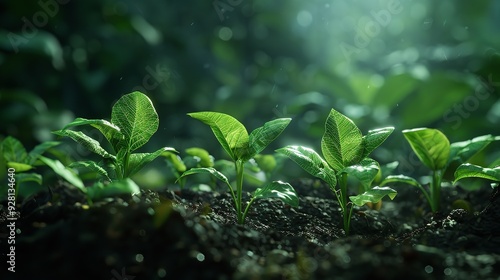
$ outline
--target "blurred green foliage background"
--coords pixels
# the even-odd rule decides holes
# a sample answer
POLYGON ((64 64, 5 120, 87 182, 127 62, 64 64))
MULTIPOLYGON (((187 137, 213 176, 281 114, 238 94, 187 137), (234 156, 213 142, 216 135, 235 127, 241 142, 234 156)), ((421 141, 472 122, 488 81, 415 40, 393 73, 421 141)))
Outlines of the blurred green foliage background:
MULTIPOLYGON (((207 110, 223 112, 236 117, 251 130, 276 117, 293 117, 292 123, 265 153, 287 144, 308 145, 318 150, 326 116, 332 107, 353 119, 365 134, 368 129, 389 125, 396 126, 396 131, 374 156, 383 163, 395 160, 406 161, 408 171, 414 171, 411 152, 400 131, 404 129, 424 126, 439 128, 454 142, 485 134, 500 135, 500 2, 492 0, 477 1, 389 0, 366 1, 328 0, 301 1, 231 0, 200 1, 62 0, 18 1, 4 0, 0 4, 0 136, 11 135, 21 140, 28 149, 40 142, 55 139, 51 131, 61 128, 76 117, 108 118, 113 103, 122 95, 139 89, 152 99, 160 117, 160 128, 144 151, 168 145, 182 151, 193 146, 205 148, 218 159, 226 156, 206 126, 186 116, 188 112, 207 110)), ((499 144, 495 145, 475 160, 489 163, 500 157, 499 144)), ((73 147, 66 152, 76 158, 90 155, 73 147)))

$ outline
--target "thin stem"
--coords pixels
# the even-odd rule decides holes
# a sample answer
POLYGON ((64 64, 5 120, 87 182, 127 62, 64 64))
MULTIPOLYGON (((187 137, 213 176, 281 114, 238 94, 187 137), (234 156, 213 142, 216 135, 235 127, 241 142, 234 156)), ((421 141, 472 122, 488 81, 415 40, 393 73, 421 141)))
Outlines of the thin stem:
POLYGON ((440 194, 442 175, 442 171, 440 170, 434 170, 433 173, 433 178, 430 190, 430 196, 432 200, 431 209, 432 207, 432 212, 434 213, 438 211, 440 207, 440 194))
POLYGON ((243 224, 245 220, 248 210, 249 212, 250 207, 254 201, 256 199, 254 198, 253 197, 247 205, 242 215, 242 222, 239 224, 243 224))
POLYGON ((238 160, 235 162, 236 174, 236 186, 237 190, 236 201, 235 201, 238 220, 239 225, 244 223, 244 217, 242 211, 242 197, 243 179, 244 163, 242 160, 238 160))
POLYGON ((349 210, 349 214, 348 215, 344 215, 344 232, 345 230, 346 235, 349 235, 350 231, 350 224, 353 210, 354 206, 352 203, 351 206, 349 210), (345 216, 347 216, 347 220, 345 217, 345 216))
POLYGON ((340 203, 342 212, 343 220, 343 226, 347 236, 349 234, 350 220, 351 213, 352 211, 352 206, 350 213, 346 212, 348 211, 347 206, 347 173, 342 173, 339 179, 340 189, 340 203))
POLYGON ((125 155, 123 162, 123 167, 122 165, 123 170, 122 173, 122 177, 118 179, 122 179, 128 177, 129 175, 127 171, 128 169, 130 154, 130 152, 127 152, 125 155))

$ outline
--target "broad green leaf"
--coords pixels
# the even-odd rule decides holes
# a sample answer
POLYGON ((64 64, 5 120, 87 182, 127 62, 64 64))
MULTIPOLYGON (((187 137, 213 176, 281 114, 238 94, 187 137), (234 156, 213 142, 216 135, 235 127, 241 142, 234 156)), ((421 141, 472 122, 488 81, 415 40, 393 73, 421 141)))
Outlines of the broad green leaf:
POLYGON ((213 157, 204 149, 196 147, 192 147, 185 150, 188 155, 195 156, 199 158, 200 158, 200 165, 203 167, 213 167, 214 164, 213 157))
POLYGON ((358 163, 362 159, 363 151, 362 141, 363 141, 362 135, 357 126, 353 123, 351 119, 332 109, 325 123, 325 132, 322 138, 321 145, 322 153, 326 160, 334 170, 339 171, 350 165, 358 163))
POLYGON ((401 183, 406 184, 417 187, 421 188, 422 187, 420 183, 418 181, 411 177, 403 175, 389 175, 391 176, 387 176, 380 184, 380 186, 384 186, 390 183, 401 183))
POLYGON ((179 178, 180 179, 189 175, 196 174, 210 174, 228 185, 231 190, 232 188, 226 176, 212 167, 208 167, 210 168, 192 168, 184 172, 179 178))
POLYGON ((500 167, 491 168, 487 168, 467 163, 459 166, 455 172, 455 183, 461 179, 474 177, 477 178, 482 178, 494 181, 500 182, 500 167))
POLYGON ((246 160, 251 158, 258 154, 263 150, 282 133, 285 128, 287 127, 291 120, 290 118, 280 118, 267 122, 262 126, 252 131, 249 136, 249 151, 247 155, 245 155, 246 160))
POLYGON ((60 130, 51 132, 57 135, 69 137, 90 151, 95 153, 105 158, 110 158, 115 159, 117 158, 113 155, 109 153, 103 148, 101 147, 100 143, 82 132, 78 131, 68 130, 60 130))
POLYGON ((28 164, 16 162, 7 162, 7 166, 10 168, 14 168, 16 171, 17 172, 24 172, 30 170, 34 168, 33 166, 28 164))
POLYGON ((499 140, 499 138, 491 135, 484 135, 482 136, 476 137, 470 140, 452 143, 450 146, 450 152, 449 161, 453 161, 455 160, 459 162, 459 164, 464 163, 474 156, 476 154, 488 146, 493 141, 499 140))
POLYGON ((28 155, 28 160, 29 158, 28 164, 33 165, 36 161, 40 155, 41 155, 46 151, 51 148, 56 146, 60 144, 60 142, 52 141, 46 141, 48 142, 44 142, 36 146, 35 147, 32 151, 30 151, 28 155))
POLYGON ((352 176, 360 181, 365 190, 368 189, 380 170, 379 163, 374 160, 369 158, 365 158, 358 164, 347 167, 342 171, 352 176))
POLYGON ((313 150, 309 148, 300 146, 288 146, 283 148, 276 150, 277 153, 284 154, 297 164, 303 169, 310 174, 314 176, 323 180, 330 185, 331 188, 335 187, 337 183, 335 171, 330 167, 326 161, 322 159, 320 155, 313 150))
POLYGON ((394 130, 394 127, 384 127, 386 128, 381 128, 373 130, 368 131, 366 135, 362 137, 363 139, 363 146, 364 146, 362 158, 366 158, 370 153, 383 143, 394 130))
POLYGON ((403 134, 422 163, 432 170, 438 170, 443 169, 447 165, 450 153, 450 144, 448 139, 443 133, 436 129, 426 128, 416 128, 418 129, 403 130, 403 134))
POLYGON ((113 181, 107 184, 100 182, 96 183, 94 186, 87 188, 87 193, 91 200, 95 201, 100 200, 107 197, 114 197, 120 195, 126 194, 131 195, 140 195, 140 189, 135 182, 128 178, 125 179, 113 181))
POLYGON ((376 186, 369 190, 368 190, 362 194, 355 196, 351 196, 349 197, 352 202, 356 205, 358 206, 362 206, 369 202, 374 203, 376 203, 380 201, 383 197, 387 196, 392 200, 394 199, 397 194, 397 191, 388 187, 380 187, 376 186))
POLYGON ((11 136, 7 136, 1 143, 2 146, 1 149, 3 152, 3 156, 7 162, 29 163, 27 161, 28 155, 24 147, 19 140, 11 136))
POLYGON ((16 174, 16 181, 18 184, 22 184, 22 183, 31 181, 37 183, 37 184, 42 185, 42 177, 40 174, 34 173, 19 173, 21 174, 16 174))
POLYGON ((119 127, 124 137, 123 144, 127 151, 131 152, 137 149, 147 143, 153 134, 157 131, 159 124, 159 119, 156 111, 150 99, 143 93, 136 91, 121 97, 115 104, 112 109, 111 122, 119 127))
POLYGON ((256 199, 269 198, 277 198, 289 205, 296 207, 299 205, 299 199, 295 190, 289 183, 285 183, 280 181, 274 181, 262 188, 255 189, 254 196, 252 196, 256 199))
POLYGON ((111 181, 111 179, 110 179, 107 171, 97 163, 93 161, 76 161, 78 162, 73 162, 68 166, 72 168, 77 168, 81 167, 89 169, 99 174, 107 179, 111 181))
POLYGON ((177 151, 173 148, 168 147, 164 147, 152 153, 135 153, 131 154, 129 159, 128 166, 128 170, 124 171, 126 172, 125 177, 130 177, 132 176, 141 170, 144 166, 152 161, 161 155, 165 152, 173 152, 177 151))
POLYGON ((40 155, 39 159, 48 166, 57 174, 64 178, 67 181, 85 193, 86 189, 83 183, 77 175, 70 169, 63 165, 60 161, 51 159, 40 155))
POLYGON ((79 126, 84 125, 90 125, 95 128, 99 130, 105 137, 108 141, 114 148, 117 142, 123 139, 123 136, 121 132, 119 127, 112 123, 108 121, 100 119, 94 119, 76 118, 74 121, 66 125, 62 130, 65 130, 71 127, 79 126))
POLYGON ((226 114, 215 112, 197 112, 195 113, 189 113, 188 115, 203 122, 211 127, 212 131, 223 148, 234 161, 235 161, 241 158, 247 153, 246 149, 248 148, 249 138, 246 128, 237 120, 231 116, 226 114))

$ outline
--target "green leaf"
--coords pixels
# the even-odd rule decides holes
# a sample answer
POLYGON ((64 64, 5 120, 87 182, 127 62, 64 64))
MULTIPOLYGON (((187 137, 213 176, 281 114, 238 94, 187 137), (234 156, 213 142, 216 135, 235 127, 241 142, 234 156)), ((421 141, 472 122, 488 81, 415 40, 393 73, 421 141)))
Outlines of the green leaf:
POLYGON ((14 168, 16 171, 17 172, 24 172, 33 169, 33 166, 28 164, 15 162, 7 162, 7 166, 10 168, 14 168))
POLYGON ((195 156, 199 158, 200 158, 200 165, 203 167, 213 167, 214 163, 213 161, 213 157, 204 149, 196 147, 192 147, 185 150, 188 155, 195 156))
POLYGON ((403 134, 422 163, 432 170, 440 170, 446 167, 450 153, 450 145, 449 141, 445 135, 437 129, 425 128, 416 128, 418 129, 403 130, 403 134))
POLYGON ((39 159, 45 164, 51 168, 54 172, 62 177, 67 181, 85 193, 86 189, 83 183, 77 175, 70 169, 64 166, 60 161, 47 158, 43 156, 40 156, 39 159))
POLYGON ((212 167, 207 167, 209 168, 192 168, 184 172, 179 178, 180 179, 189 175, 196 174, 210 174, 228 185, 231 190, 232 188, 226 176, 212 167))
POLYGON ((100 200, 107 197, 114 197, 120 195, 126 194, 131 195, 136 195, 140 194, 140 189, 135 182, 128 178, 125 179, 113 181, 107 184, 100 182, 96 183, 94 186, 87 188, 87 192, 89 197, 94 201, 100 200))
POLYGON ((392 200, 394 199, 397 194, 397 191, 388 187, 380 187, 376 186, 360 195, 355 196, 351 196, 349 197, 352 202, 356 205, 358 206, 362 206, 369 202, 374 203, 376 203, 380 201, 383 197, 387 196, 392 200))
POLYGON ((136 91, 121 97, 115 104, 112 109, 111 122, 119 127, 124 137, 123 143, 125 148, 128 152, 132 152, 147 143, 151 137, 157 130, 159 125, 159 121, 157 113, 150 99, 143 93, 136 91))
POLYGON ((21 174, 16 174, 16 181, 19 185, 20 184, 31 181, 37 183, 37 184, 42 185, 42 177, 40 174, 34 173, 19 173, 21 174))
POLYGON ((78 162, 73 162, 68 166, 72 168, 77 168, 81 167, 89 169, 99 174, 107 179, 111 181, 111 179, 110 179, 107 171, 97 163, 93 161, 76 161, 78 162))
POLYGON ((126 172, 125 177, 129 177, 132 176, 141 170, 144 166, 152 161, 161 155, 165 152, 173 152, 177 151, 173 148, 168 147, 164 147, 152 153, 135 153, 131 154, 129 159, 128 166, 128 170, 126 170, 126 172))
POLYGON ((63 129, 63 131, 71 127, 79 126, 84 125, 90 125, 95 128, 99 130, 105 137, 109 141, 107 142, 111 143, 114 148, 117 142, 123 139, 123 135, 122 134, 119 127, 112 123, 108 121, 100 119, 93 119, 91 120, 83 118, 76 118, 74 121, 66 125, 63 129))
POLYGON ((29 163, 27 161, 28 155, 24 147, 19 140, 11 136, 7 136, 1 143, 1 149, 3 152, 3 156, 7 162, 29 163))
POLYGON ((100 143, 82 132, 78 131, 66 130, 59 130, 51 132, 57 135, 69 137, 90 151, 95 153, 105 158, 110 158, 116 160, 115 156, 109 153, 103 148, 101 147, 100 143))
POLYGON ((391 176, 387 176, 380 184, 381 187, 390 183, 401 183, 406 184, 417 187, 422 188, 421 184, 418 181, 411 177, 403 175, 389 175, 391 176))
POLYGON ((253 197, 256 199, 269 198, 277 198, 289 205, 296 207, 299 205, 299 199, 295 190, 289 183, 285 183, 280 181, 274 181, 269 184, 261 188, 256 189, 253 197))
POLYGON ((325 132, 322 138, 321 145, 322 153, 326 160, 334 170, 339 171, 350 165, 358 163, 362 158, 363 150, 362 143, 363 139, 360 131, 357 126, 353 123, 351 119, 332 109, 325 123, 325 132))
POLYGON ((291 120, 290 118, 280 118, 267 122, 262 126, 252 131, 249 136, 249 153, 245 156, 246 160, 251 158, 258 154, 263 150, 282 133, 285 128, 287 127, 291 120))
POLYGON ((450 152, 449 161, 453 161, 455 160, 459 162, 459 164, 464 163, 474 156, 476 154, 488 146, 492 142, 500 139, 491 135, 484 135, 482 136, 476 137, 470 140, 452 143, 450 146, 450 152))
POLYGON ((215 112, 198 112, 194 113, 189 113, 188 115, 203 122, 211 127, 212 131, 223 148, 234 161, 238 160, 247 154, 246 148, 248 148, 249 138, 246 128, 237 120, 231 116, 226 114, 215 112))
POLYGON ((455 172, 455 184, 459 180, 466 178, 471 178, 473 177, 478 178, 482 178, 498 182, 500 182, 500 167, 491 168, 487 168, 467 163, 459 166, 455 172))
POLYGON ((362 137, 363 139, 363 144, 364 148, 362 158, 366 158, 370 153, 383 143, 394 130, 394 127, 384 127, 386 128, 381 128, 373 130, 368 131, 366 135, 362 137))
POLYGON ((335 172, 321 156, 311 149, 306 147, 298 146, 289 146, 276 150, 277 153, 284 154, 297 164, 303 169, 310 174, 314 176, 323 180, 330 185, 331 188, 335 187, 337 183, 335 172))
POLYGON ((40 155, 41 155, 46 151, 51 148, 56 146, 60 144, 60 142, 52 141, 46 141, 48 142, 44 142, 34 147, 33 150, 29 152, 28 157, 29 159, 28 164, 33 165, 36 161, 40 155))
POLYGON ((365 158, 358 164, 350 166, 346 168, 342 171, 359 180, 365 190, 369 189, 373 181, 377 175, 380 169, 379 163, 374 160, 369 158, 365 158))

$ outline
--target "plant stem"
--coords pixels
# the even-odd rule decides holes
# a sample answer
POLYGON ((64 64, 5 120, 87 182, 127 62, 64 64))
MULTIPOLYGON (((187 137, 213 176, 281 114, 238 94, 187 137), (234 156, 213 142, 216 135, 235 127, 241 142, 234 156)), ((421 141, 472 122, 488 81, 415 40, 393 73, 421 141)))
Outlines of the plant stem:
POLYGON ((352 207, 348 214, 347 203, 347 173, 342 173, 340 176, 339 180, 340 188, 340 202, 343 219, 343 224, 344 230, 347 236, 349 234, 350 220, 350 214, 352 211, 352 207))
POLYGON ((442 175, 442 171, 440 170, 434 170, 433 173, 433 178, 430 190, 430 195, 432 200, 431 209, 433 213, 435 213, 439 210, 440 206, 440 194, 442 175))
POLYGON ((244 223, 244 216, 242 210, 242 197, 243 179, 244 163, 242 160, 238 160, 235 162, 236 174, 236 184, 237 192, 235 204, 237 215, 239 225, 244 223))

